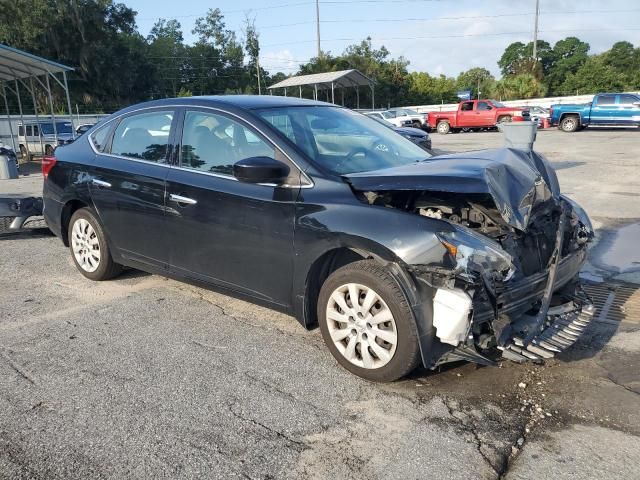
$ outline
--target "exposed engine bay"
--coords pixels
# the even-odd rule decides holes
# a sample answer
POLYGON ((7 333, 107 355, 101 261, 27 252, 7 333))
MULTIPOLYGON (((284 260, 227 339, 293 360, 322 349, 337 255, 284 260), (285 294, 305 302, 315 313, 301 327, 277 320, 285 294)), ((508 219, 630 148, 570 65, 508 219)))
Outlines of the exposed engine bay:
POLYGON ((561 195, 555 173, 544 157, 532 152, 508 149, 476 152, 462 158, 451 156, 435 157, 422 168, 402 167, 385 172, 385 176, 364 173, 349 175, 349 180, 358 198, 369 205, 400 210, 448 224, 451 231, 434 232, 443 247, 443 258, 430 258, 429 263, 409 266, 410 272, 433 289, 432 326, 441 348, 430 367, 461 359, 490 364, 501 358, 523 361, 549 358, 573 344, 590 319, 594 309, 581 290, 577 275, 586 258, 586 245, 593 235, 589 219, 579 206, 561 195))

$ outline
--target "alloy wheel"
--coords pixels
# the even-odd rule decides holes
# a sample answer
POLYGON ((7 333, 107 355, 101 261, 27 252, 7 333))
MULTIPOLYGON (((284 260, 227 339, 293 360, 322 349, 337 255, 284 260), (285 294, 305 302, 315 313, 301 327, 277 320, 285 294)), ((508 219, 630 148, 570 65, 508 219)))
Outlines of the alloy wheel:
POLYGON ((359 367, 369 369, 376 369, 384 366, 392 359, 396 351, 398 337, 396 324, 393 314, 382 298, 372 289, 364 285, 353 283, 349 283, 339 287, 333 291, 328 301, 325 320, 332 340, 338 351, 351 363, 359 367))
POLYGON ((79 218, 74 224, 72 230, 72 236, 71 241, 74 257, 78 265, 85 271, 90 273, 96 271, 100 264, 101 254, 99 241, 96 232, 89 222, 83 218, 79 218))

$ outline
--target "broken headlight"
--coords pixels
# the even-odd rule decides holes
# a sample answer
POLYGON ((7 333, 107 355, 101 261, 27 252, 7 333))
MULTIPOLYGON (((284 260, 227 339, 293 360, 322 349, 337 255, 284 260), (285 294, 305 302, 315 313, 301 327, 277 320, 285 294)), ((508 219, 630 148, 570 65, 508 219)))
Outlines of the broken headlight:
POLYGON ((457 227, 454 231, 438 233, 438 238, 450 255, 455 259, 456 271, 464 275, 471 276, 475 273, 488 274, 504 281, 509 280, 516 271, 511 256, 496 242, 467 229, 457 227))

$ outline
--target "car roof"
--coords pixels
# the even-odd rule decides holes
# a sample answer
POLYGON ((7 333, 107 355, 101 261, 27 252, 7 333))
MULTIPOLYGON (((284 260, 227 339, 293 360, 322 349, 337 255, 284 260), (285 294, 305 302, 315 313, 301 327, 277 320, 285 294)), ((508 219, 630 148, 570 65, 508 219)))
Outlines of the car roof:
POLYGON ((148 106, 148 107, 177 105, 212 106, 232 106, 241 109, 249 110, 267 108, 314 106, 319 106, 340 107, 337 105, 329 103, 293 97, 288 97, 272 95, 223 95, 219 96, 199 96, 172 98, 152 101, 130 106, 126 109, 137 109, 143 106, 148 106))

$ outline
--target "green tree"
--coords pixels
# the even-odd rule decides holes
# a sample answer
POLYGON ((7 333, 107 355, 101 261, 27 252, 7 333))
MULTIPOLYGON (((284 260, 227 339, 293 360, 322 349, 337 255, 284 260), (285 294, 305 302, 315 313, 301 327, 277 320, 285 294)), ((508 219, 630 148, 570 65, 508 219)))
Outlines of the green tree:
POLYGON ((586 94, 602 92, 613 92, 625 90, 625 75, 606 63, 606 54, 602 54, 589 57, 574 73, 570 73, 562 84, 560 85, 559 90, 564 94, 569 95, 586 94))
POLYGON ((588 54, 590 47, 588 43, 582 41, 575 37, 568 37, 559 41, 554 45, 552 54, 554 59, 545 76, 545 82, 550 93, 554 95, 561 94, 566 89, 562 86, 569 75, 576 73, 589 57, 588 54))
POLYGON ((543 97, 546 93, 546 88, 543 83, 538 80, 535 76, 529 73, 522 73, 517 75, 510 75, 505 77, 496 83, 494 89, 494 93, 500 100, 521 99, 543 97))
POLYGON ((155 69, 156 86, 155 84, 156 95, 161 97, 168 96, 176 96, 178 92, 182 79, 184 67, 184 59, 185 47, 183 43, 183 36, 180 23, 175 20, 171 20, 159 19, 154 25, 150 33, 147 38, 149 45, 149 58, 155 69))
POLYGON ((487 69, 479 67, 475 67, 459 74, 456 80, 456 88, 459 90, 472 90, 472 97, 476 98, 479 97, 486 98, 492 95, 495 79, 493 76, 487 69))

